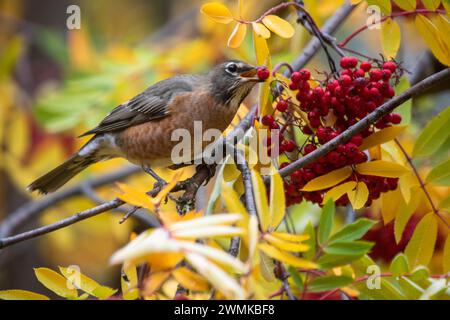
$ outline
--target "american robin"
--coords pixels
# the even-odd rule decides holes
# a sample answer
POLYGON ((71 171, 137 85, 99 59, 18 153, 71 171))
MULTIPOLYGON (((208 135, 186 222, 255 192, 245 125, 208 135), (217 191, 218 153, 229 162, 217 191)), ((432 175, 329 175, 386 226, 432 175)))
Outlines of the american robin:
POLYGON ((187 129, 192 135, 194 131, 194 121, 201 121, 203 131, 214 128, 223 131, 229 125, 242 101, 249 93, 256 83, 263 81, 257 75, 257 68, 241 61, 232 60, 215 66, 209 73, 200 75, 179 75, 159 82, 151 86, 137 96, 113 109, 94 129, 88 131, 80 136, 94 135, 81 149, 62 164, 33 182, 28 187, 29 192, 36 190, 44 194, 55 191, 88 166, 100 161, 118 157, 122 157, 144 168, 161 167, 168 167, 172 165, 171 156, 172 149, 178 142, 171 139, 172 131, 179 128, 187 129))

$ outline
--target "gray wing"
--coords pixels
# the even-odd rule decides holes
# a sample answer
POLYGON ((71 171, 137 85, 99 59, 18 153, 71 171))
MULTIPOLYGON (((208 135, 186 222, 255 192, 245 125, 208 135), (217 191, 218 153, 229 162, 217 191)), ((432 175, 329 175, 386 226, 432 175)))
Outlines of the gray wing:
POLYGON ((161 118, 168 115, 168 103, 178 94, 192 91, 199 78, 195 76, 177 76, 159 82, 151 86, 144 91, 127 102, 118 106, 114 109, 102 120, 98 126, 84 133, 81 136, 122 130, 134 125, 161 118))

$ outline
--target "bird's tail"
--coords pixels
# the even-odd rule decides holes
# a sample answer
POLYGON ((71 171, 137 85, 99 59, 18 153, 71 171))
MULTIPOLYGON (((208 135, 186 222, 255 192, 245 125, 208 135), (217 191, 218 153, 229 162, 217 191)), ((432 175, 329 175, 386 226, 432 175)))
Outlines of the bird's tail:
POLYGON ((77 153, 60 165, 31 183, 27 188, 31 192, 36 190, 41 193, 46 194, 55 191, 66 183, 76 175, 90 165, 98 161, 92 154, 88 154, 84 156, 82 156, 77 153))

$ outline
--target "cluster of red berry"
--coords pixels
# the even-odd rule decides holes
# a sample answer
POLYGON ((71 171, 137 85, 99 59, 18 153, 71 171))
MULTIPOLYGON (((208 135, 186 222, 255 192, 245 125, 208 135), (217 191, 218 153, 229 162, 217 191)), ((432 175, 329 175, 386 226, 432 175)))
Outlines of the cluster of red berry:
MULTIPOLYGON (((309 136, 304 145, 298 146, 294 140, 285 138, 283 134, 279 135, 279 153, 286 153, 297 152, 305 155, 310 153, 337 136, 395 95, 391 82, 397 82, 401 72, 398 65, 394 61, 380 62, 359 61, 354 57, 343 57, 340 61, 341 69, 338 75, 333 78, 329 76, 325 81, 312 80, 310 70, 304 69, 292 73, 288 89, 295 92, 298 103, 294 102, 292 98, 277 98, 276 110, 285 118, 284 123, 270 114, 262 117, 262 123, 271 130, 280 129, 282 133, 288 124, 298 126, 304 134, 309 136), (311 84, 315 82, 320 83, 312 89, 311 84), (304 118, 298 116, 299 108, 302 112, 304 118)), ((314 203, 322 204, 324 194, 327 190, 309 192, 301 191, 306 183, 315 178, 342 167, 362 163, 368 161, 368 154, 358 148, 363 144, 363 139, 369 136, 377 129, 381 129, 401 122, 401 115, 394 113, 390 113, 362 132, 311 164, 291 174, 289 178, 285 180, 285 192, 288 205, 298 203, 305 199, 314 203)), ((362 181, 366 183, 370 193, 366 205, 370 205, 373 199, 377 199, 381 193, 396 189, 398 179, 372 176, 363 176, 355 172, 347 181, 362 181)), ((335 204, 345 206, 350 202, 345 194, 335 204)), ((288 166, 289 162, 283 162, 280 167, 288 166)), ((269 137, 266 145, 271 145, 272 141, 269 137)))

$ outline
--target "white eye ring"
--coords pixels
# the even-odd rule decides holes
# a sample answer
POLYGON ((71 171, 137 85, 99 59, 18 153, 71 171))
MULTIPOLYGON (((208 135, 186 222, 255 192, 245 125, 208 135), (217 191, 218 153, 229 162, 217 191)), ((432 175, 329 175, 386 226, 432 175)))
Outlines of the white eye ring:
POLYGON ((228 64, 227 64, 225 69, 226 71, 227 72, 233 75, 236 75, 238 70, 238 65, 236 63, 232 62, 228 64))

